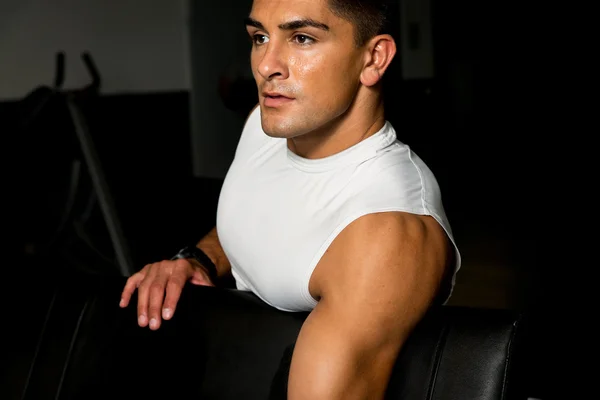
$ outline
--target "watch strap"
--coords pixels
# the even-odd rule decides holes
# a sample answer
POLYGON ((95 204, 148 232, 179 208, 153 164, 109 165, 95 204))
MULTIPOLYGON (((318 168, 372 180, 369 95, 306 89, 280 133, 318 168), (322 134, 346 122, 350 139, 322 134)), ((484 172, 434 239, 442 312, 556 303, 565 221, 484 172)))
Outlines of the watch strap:
POLYGON ((174 260, 182 258, 189 259, 194 259, 204 267, 205 267, 208 273, 212 283, 216 283, 218 276, 216 265, 212 261, 201 249, 194 245, 183 247, 177 254, 175 254, 170 260, 174 260))

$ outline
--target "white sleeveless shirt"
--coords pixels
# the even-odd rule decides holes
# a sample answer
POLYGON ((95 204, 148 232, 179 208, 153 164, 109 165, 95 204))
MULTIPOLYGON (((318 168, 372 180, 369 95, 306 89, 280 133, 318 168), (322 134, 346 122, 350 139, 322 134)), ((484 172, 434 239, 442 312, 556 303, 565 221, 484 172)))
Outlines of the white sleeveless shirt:
POLYGON ((456 255, 456 262, 451 282, 453 288, 456 273, 460 267, 461 258, 442 204, 439 186, 433 174, 420 158, 406 145, 398 141, 395 131, 389 122, 378 132, 350 148, 329 157, 318 159, 304 159, 288 149, 286 139, 269 137, 262 131, 260 112, 258 108, 251 113, 242 132, 234 158, 223 183, 217 208, 217 232, 224 251, 230 262, 237 289, 254 292, 261 299, 277 309, 294 312, 312 310, 318 302, 309 293, 309 280, 314 269, 330 244, 343 229, 356 219, 369 213, 399 211, 431 216, 437 220, 451 239, 456 255))

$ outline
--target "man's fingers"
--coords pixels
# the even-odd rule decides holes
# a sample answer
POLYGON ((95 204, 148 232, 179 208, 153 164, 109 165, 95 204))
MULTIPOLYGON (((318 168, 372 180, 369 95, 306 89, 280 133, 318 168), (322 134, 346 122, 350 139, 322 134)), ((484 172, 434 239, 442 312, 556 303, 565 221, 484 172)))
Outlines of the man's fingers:
POLYGON ((138 321, 138 325, 142 327, 146 327, 149 323, 148 312, 150 289, 150 287, 155 277, 148 274, 147 275, 144 280, 139 284, 138 289, 138 301, 137 305, 138 321))
POLYGON ((178 274, 173 274, 167 283, 166 290, 164 305, 162 311, 162 317, 166 320, 171 319, 175 311, 176 306, 178 302, 184 286, 186 281, 185 277, 178 274))
POLYGON ((127 307, 134 291, 137 289, 145 276, 141 271, 128 278, 125 285, 121 295, 120 307, 127 307))
POLYGON ((194 275, 194 270, 186 260, 179 260, 169 261, 147 265, 143 270, 128 279, 122 293, 121 307, 127 306, 133 293, 137 288, 138 295, 137 310, 139 326, 144 327, 148 326, 154 331, 161 326, 162 319, 171 319, 174 313, 182 291, 187 280, 194 275))
POLYGON ((156 275, 149 287, 149 298, 148 311, 149 325, 150 329, 155 330, 159 328, 161 324, 161 316, 166 287, 169 276, 166 271, 160 271, 160 273, 156 275))

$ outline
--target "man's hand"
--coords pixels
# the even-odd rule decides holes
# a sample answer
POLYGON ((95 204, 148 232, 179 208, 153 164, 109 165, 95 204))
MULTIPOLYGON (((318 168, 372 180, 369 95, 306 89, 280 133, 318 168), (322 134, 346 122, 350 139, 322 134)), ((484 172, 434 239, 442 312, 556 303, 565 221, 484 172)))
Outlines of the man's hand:
POLYGON ((149 326, 153 331, 160 327, 162 319, 168 320, 172 318, 185 283, 189 280, 192 284, 206 286, 215 286, 210 280, 207 272, 199 263, 185 259, 176 260, 167 260, 147 265, 142 269, 128 278, 121 296, 120 307, 127 307, 134 291, 138 289, 138 324, 142 327, 149 326))

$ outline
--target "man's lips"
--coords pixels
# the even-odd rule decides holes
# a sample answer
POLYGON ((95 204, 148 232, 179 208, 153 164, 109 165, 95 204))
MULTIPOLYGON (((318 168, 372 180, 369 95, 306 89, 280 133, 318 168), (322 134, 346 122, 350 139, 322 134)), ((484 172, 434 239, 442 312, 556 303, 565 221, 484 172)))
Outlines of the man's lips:
POLYGON ((278 92, 265 91, 263 94, 264 97, 285 97, 291 99, 293 98, 289 96, 287 96, 285 94, 278 92))
POLYGON ((289 103, 295 99, 281 94, 276 92, 263 92, 264 100, 264 104, 266 107, 277 108, 289 103))

